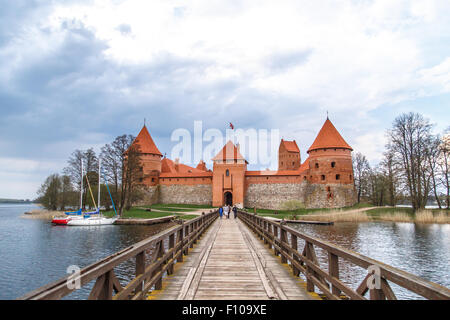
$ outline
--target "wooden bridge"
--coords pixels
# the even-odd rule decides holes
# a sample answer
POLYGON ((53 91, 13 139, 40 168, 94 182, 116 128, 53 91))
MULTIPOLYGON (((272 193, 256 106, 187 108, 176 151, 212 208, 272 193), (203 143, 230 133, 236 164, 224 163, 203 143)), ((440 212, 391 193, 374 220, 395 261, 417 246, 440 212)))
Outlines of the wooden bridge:
POLYGON ((427 299, 450 299, 450 290, 444 287, 333 244, 309 236, 289 227, 285 224, 244 212, 238 212, 238 219, 218 219, 218 212, 212 212, 170 228, 91 265, 81 270, 80 274, 68 276, 29 293, 19 299, 60 299, 78 288, 95 281, 88 299, 118 299, 223 300, 240 300, 276 299, 282 300, 335 299, 384 299, 393 300, 397 298, 389 283, 394 283, 427 299), (339 270, 344 263, 367 270, 366 276, 355 289, 340 279, 339 270), (115 275, 114 268, 130 260, 135 260, 135 272, 133 280, 126 284, 121 284, 115 275), (322 266, 316 254, 316 248, 327 254, 327 266, 322 266))

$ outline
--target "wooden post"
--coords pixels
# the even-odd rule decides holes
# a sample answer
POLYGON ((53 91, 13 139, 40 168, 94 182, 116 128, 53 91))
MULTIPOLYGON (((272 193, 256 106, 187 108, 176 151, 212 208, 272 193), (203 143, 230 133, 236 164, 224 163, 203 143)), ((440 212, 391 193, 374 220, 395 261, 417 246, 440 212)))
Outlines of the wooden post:
MULTIPOLYGON (((313 276, 313 271, 307 264, 306 270, 307 270, 306 274, 307 282, 307 291, 310 292, 314 292, 314 284, 310 277, 312 274, 313 276)), ((311 251, 312 244, 306 241, 305 244, 306 257, 310 262, 314 261, 313 254, 311 251)))
MULTIPOLYGON (((145 251, 142 252, 136 255, 136 260, 135 273, 136 277, 144 273, 145 271, 145 251)), ((142 281, 135 291, 135 294, 137 294, 142 291, 143 288, 145 283, 142 281)))
MULTIPOLYGON (((283 245, 287 245, 287 234, 286 229, 285 231, 283 227, 280 227, 280 231, 281 245, 282 252, 285 252, 285 247, 284 249, 283 245)), ((287 263, 287 259, 282 253, 281 255, 281 262, 283 263, 287 263)))
MULTIPOLYGON (((174 248, 175 244, 175 235, 173 232, 169 237, 169 247, 168 245, 169 250, 174 248)), ((172 260, 172 262, 168 269, 167 270, 167 274, 169 275, 173 274, 174 267, 174 263, 172 260)), ((169 258, 168 260, 169 260, 173 259, 174 255, 174 253, 172 253, 169 258)))
MULTIPOLYGON (((329 274, 333 277, 339 279, 339 260, 338 256, 328 251, 329 274)), ((334 285, 332 285, 332 293, 338 296, 340 295, 341 291, 334 285)))
MULTIPOLYGON (((291 234, 291 248, 295 250, 296 252, 298 249, 298 240, 296 235, 291 234)), ((296 267, 292 264, 293 275, 295 276, 299 276, 300 272, 296 267)), ((293 260, 299 262, 299 260, 295 254, 293 254, 293 260)))
MULTIPOLYGON (((159 249, 157 253, 157 259, 160 259, 164 254, 165 253, 163 240, 160 241, 159 249)), ((157 290, 161 290, 162 288, 162 274, 155 284, 155 289, 157 290)), ((156 270, 155 269, 156 273, 160 272, 162 269, 162 262, 161 262, 156 270)))
POLYGON ((276 241, 278 238, 278 227, 275 225, 273 225, 273 239, 275 254, 277 256, 279 255, 279 251, 275 248, 276 241))
MULTIPOLYGON (((273 227, 272 223, 269 223, 268 221, 268 233, 271 240, 273 241, 273 227)), ((273 245, 270 242, 269 245, 269 249, 274 249, 273 245)))
POLYGON ((184 253, 182 249, 183 243, 183 239, 184 227, 183 225, 184 221, 182 221, 182 226, 178 232, 177 243, 179 246, 180 244, 180 249, 179 249, 181 252, 177 260, 177 264, 179 262, 183 262, 183 255, 184 253))
POLYGON ((268 243, 267 238, 267 228, 268 224, 267 221, 264 220, 263 225, 263 234, 265 235, 264 238, 264 244, 267 244, 268 243))

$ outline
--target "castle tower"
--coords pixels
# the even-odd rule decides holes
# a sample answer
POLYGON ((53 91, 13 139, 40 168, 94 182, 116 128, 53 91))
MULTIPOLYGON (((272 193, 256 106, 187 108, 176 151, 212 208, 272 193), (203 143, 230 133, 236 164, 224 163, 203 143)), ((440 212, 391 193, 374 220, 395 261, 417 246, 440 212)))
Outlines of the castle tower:
POLYGON ((140 132, 129 148, 136 147, 140 155, 142 176, 140 179, 141 183, 146 185, 153 186, 158 184, 159 176, 161 172, 161 161, 162 155, 153 140, 146 126, 144 125, 140 132))
POLYGON ((353 175, 352 158, 351 153, 353 149, 349 146, 339 133, 328 117, 315 140, 307 152, 309 155, 309 182, 319 187, 322 201, 319 205, 321 207, 340 207, 353 205, 355 202, 355 196, 353 175))
POLYGON ((296 170, 300 167, 301 163, 301 159, 299 147, 297 145, 295 140, 291 141, 286 141, 282 139, 279 148, 279 160, 278 169, 279 171, 284 170, 296 170))
POLYGON ((342 137, 329 119, 327 118, 319 133, 311 146, 308 150, 309 157, 310 183, 326 184, 353 184, 353 172, 351 152, 353 150, 342 137))
POLYGON ((235 205, 238 207, 243 207, 244 203, 244 197, 245 171, 246 173, 248 163, 240 153, 238 148, 230 140, 224 147, 213 159, 213 206, 222 206, 226 204, 235 205))

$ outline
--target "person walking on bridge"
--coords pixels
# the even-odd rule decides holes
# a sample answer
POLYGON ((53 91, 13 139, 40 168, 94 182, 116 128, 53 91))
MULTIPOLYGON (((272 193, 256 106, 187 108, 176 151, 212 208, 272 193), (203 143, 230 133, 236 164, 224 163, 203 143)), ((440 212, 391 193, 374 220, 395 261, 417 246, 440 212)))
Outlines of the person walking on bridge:
POLYGON ((227 219, 229 219, 229 206, 224 206, 223 210, 225 215, 226 215, 227 219))
POLYGON ((220 219, 222 219, 223 213, 223 207, 220 207, 219 209, 219 213, 220 219))
POLYGON ((234 219, 236 219, 237 215, 237 208, 235 205, 232 209, 232 210, 234 214, 234 219))

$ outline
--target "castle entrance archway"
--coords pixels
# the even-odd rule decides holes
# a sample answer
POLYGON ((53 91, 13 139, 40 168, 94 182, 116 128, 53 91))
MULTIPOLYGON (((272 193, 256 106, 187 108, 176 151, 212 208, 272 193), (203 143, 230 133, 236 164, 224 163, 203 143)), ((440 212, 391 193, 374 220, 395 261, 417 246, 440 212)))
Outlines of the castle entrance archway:
POLYGON ((224 205, 231 205, 229 206, 233 205, 232 193, 230 192, 226 192, 224 195, 224 205))

